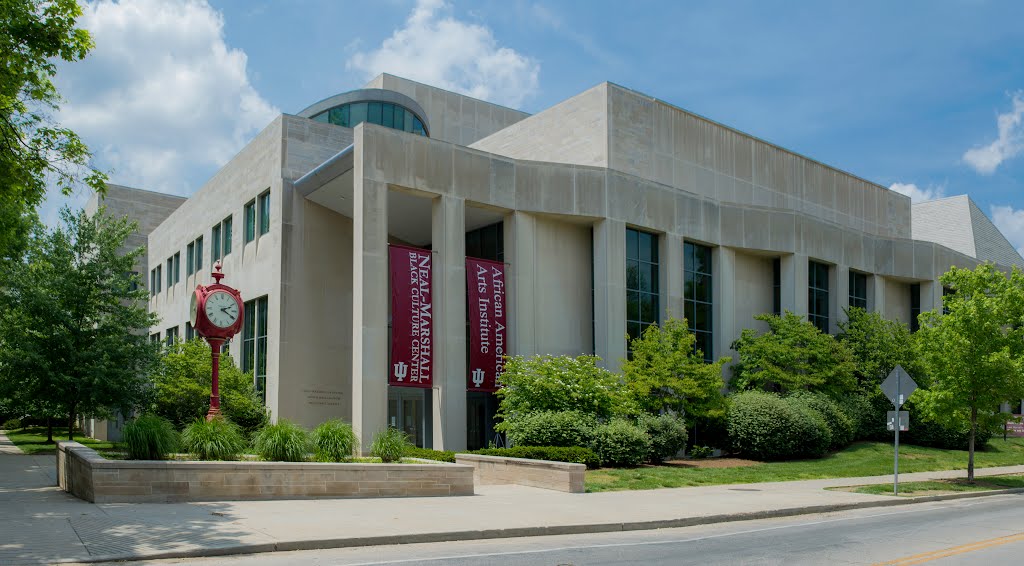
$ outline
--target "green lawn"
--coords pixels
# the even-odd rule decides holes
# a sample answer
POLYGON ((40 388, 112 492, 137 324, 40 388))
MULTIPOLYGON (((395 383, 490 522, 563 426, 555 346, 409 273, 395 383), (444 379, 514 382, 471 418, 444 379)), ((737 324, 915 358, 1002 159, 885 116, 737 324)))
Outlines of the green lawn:
MULTIPOLYGON (((966 492, 1018 488, 1024 488, 1024 475, 1002 475, 977 478, 975 482, 968 482, 964 479, 928 481, 901 483, 899 487, 899 495, 909 497, 927 495, 936 492, 966 492)), ((858 486, 851 490, 858 493, 881 495, 893 495, 893 487, 890 483, 879 485, 858 486)))
MULTIPOLYGON (((54 453, 56 448, 55 444, 46 444, 46 427, 27 427, 6 432, 7 437, 27 454, 37 454, 54 453)), ((76 430, 73 440, 98 451, 106 451, 114 449, 114 443, 86 437, 76 430)), ((64 440, 68 439, 68 431, 66 427, 53 427, 53 441, 64 440)))
MULTIPOLYGON (((892 473, 893 455, 893 444, 878 442, 857 442, 844 450, 816 460, 761 463, 753 466, 729 468, 686 468, 666 466, 648 466, 631 469, 609 469, 591 470, 586 473, 586 488, 587 492, 668 488, 692 486, 884 475, 892 473)), ((966 451, 947 450, 900 445, 900 472, 909 472, 966 469, 968 456, 966 451)), ((1024 438, 1011 438, 1005 441, 998 439, 991 440, 985 451, 978 451, 975 456, 976 467, 986 467, 1024 464, 1024 438)))

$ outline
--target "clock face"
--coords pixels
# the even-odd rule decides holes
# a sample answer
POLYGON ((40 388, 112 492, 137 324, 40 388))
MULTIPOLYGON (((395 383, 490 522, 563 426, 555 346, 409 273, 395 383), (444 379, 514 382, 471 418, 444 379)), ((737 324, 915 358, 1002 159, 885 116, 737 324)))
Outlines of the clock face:
POLYGON ((194 292, 191 297, 190 310, 190 321, 193 328, 195 327, 197 321, 198 315, 198 309, 197 294, 198 293, 194 292))
POLYGON ((228 328, 237 321, 240 313, 238 304, 233 296, 226 292, 222 291, 215 291, 208 296, 205 302, 205 313, 206 317, 211 323, 220 328, 228 328))

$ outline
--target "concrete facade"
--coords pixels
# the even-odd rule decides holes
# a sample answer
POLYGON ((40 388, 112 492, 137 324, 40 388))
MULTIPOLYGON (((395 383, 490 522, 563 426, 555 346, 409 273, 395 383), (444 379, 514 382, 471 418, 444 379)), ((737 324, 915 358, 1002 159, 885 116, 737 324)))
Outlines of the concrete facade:
MULTIPOLYGON (((457 451, 480 441, 467 436, 467 414, 474 401, 466 393, 466 233, 499 223, 508 285, 508 328, 511 354, 596 354, 613 370, 626 355, 627 322, 636 316, 627 267, 634 230, 651 235, 657 243, 657 321, 694 308, 686 250, 707 249, 710 259, 709 356, 724 357, 743 328, 764 326, 752 317, 779 308, 809 315, 810 262, 825 266, 828 293, 828 330, 835 333, 850 299, 850 272, 865 275, 867 307, 893 319, 909 323, 912 285, 919 285, 923 311, 939 306, 942 294, 936 279, 952 265, 971 267, 989 258, 1005 266, 1019 261, 1019 256, 981 256, 961 247, 920 237, 908 197, 634 91, 607 82, 533 116, 389 75, 381 75, 365 86, 393 91, 414 99, 431 121, 430 138, 364 122, 351 129, 284 114, 275 120, 192 197, 149 234, 151 268, 177 252, 229 215, 234 217, 233 251, 224 261, 227 283, 239 288, 246 299, 268 297, 266 398, 273 415, 311 426, 337 416, 352 421, 365 446, 386 425, 413 413, 420 444, 457 451), (435 382, 429 391, 388 387, 390 315, 387 250, 392 242, 428 247, 434 252, 435 382), (270 230, 250 243, 243 242, 243 206, 270 189, 270 230)), ((189 295, 196 284, 209 282, 209 248, 204 248, 203 270, 153 297, 150 306, 163 319, 153 332, 186 322, 189 295)), ((230 351, 241 352, 238 336, 230 351)))

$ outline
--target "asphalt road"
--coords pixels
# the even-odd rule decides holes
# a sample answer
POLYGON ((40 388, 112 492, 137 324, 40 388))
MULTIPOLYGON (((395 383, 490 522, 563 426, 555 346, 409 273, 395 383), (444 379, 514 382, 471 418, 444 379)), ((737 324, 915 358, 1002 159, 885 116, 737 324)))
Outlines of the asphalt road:
POLYGON ((835 564, 972 564, 998 565, 1024 564, 1024 495, 1005 495, 963 500, 785 518, 651 531, 505 539, 260 554, 244 556, 142 562, 146 564, 197 564, 201 566, 260 566, 304 564, 348 566, 398 564, 403 566, 580 565, 628 565, 669 564, 673 565, 744 564, 828 565, 835 564))

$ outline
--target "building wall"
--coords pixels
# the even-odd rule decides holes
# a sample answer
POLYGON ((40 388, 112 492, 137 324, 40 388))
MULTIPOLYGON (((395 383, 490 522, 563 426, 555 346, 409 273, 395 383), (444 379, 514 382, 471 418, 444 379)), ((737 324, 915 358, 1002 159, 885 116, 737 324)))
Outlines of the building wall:
POLYGON ((736 252, 735 257, 736 266, 735 289, 735 294, 732 299, 735 304, 735 323, 733 327, 738 331, 747 328, 753 328, 763 332, 768 328, 766 323, 754 320, 754 316, 766 313, 771 313, 773 309, 773 270, 771 257, 760 256, 736 252))
POLYGON ((557 219, 538 216, 535 223, 536 262, 533 285, 533 304, 522 304, 512 307, 520 310, 528 308, 533 310, 536 353, 574 356, 593 352, 592 333, 591 277, 592 259, 590 226, 570 223, 557 219))
POLYGON ((910 284, 885 278, 885 307, 883 313, 885 318, 898 321, 909 326, 910 322, 910 284))

